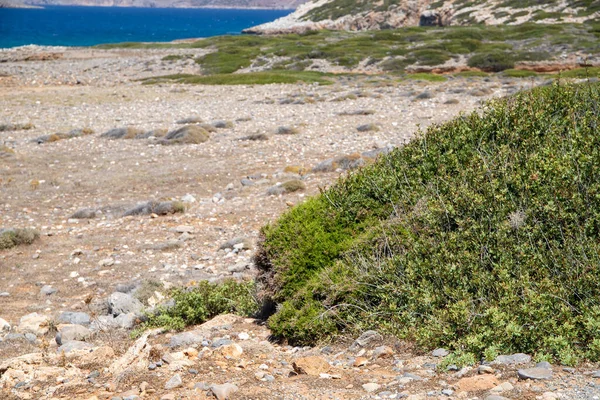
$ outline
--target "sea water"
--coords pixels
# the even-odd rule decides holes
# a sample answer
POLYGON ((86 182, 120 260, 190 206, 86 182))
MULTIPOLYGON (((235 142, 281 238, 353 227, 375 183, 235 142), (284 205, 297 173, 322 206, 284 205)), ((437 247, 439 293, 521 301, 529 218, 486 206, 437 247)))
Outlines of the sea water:
POLYGON ((87 46, 106 43, 135 42, 157 42, 181 39, 206 37, 230 34, 239 34, 243 29, 271 21, 288 14, 293 10, 215 9, 200 9, 97 7, 48 6, 42 9, 16 9, 0 8, 0 48, 5 48, 32 44, 62 46, 87 46))

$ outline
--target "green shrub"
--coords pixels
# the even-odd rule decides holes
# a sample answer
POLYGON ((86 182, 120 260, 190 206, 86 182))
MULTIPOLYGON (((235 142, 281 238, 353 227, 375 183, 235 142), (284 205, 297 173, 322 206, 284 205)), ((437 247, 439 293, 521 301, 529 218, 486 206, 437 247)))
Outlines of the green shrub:
POLYGON ((539 75, 537 72, 533 71, 525 70, 511 69, 507 69, 502 72, 502 75, 508 77, 519 78, 523 78, 534 77, 539 75))
POLYGON ((339 334, 354 334, 365 329, 376 329, 407 339, 426 349, 442 347, 479 356, 501 353, 524 352, 553 358, 564 364, 573 364, 583 359, 600 360, 600 307, 597 302, 600 293, 600 183, 596 176, 600 167, 598 126, 600 122, 600 84, 566 85, 558 83, 488 103, 480 110, 419 134, 411 143, 340 179, 334 186, 284 214, 278 221, 264 227, 255 261, 260 272, 258 280, 261 296, 280 304, 268 323, 274 333, 296 344, 312 343, 339 334))
POLYGON ((149 315, 147 320, 142 327, 143 330, 152 327, 163 327, 174 330, 180 330, 189 325, 200 324, 220 314, 233 313, 243 316, 253 316, 260 310, 255 294, 255 285, 253 281, 239 282, 231 279, 218 283, 210 283, 206 281, 200 281, 197 286, 188 289, 178 288, 172 290, 170 296, 174 301, 174 305, 167 308, 160 308, 156 313, 149 315))
POLYGON ((506 52, 497 51, 493 52, 476 54, 469 58, 467 63, 470 68, 478 68, 486 72, 499 72, 508 69, 514 68, 515 61, 511 55, 506 52))
POLYGON ((37 231, 28 228, 22 229, 16 229, 0 229, 0 250, 7 249, 20 245, 27 244, 27 245, 31 244, 40 237, 37 231))

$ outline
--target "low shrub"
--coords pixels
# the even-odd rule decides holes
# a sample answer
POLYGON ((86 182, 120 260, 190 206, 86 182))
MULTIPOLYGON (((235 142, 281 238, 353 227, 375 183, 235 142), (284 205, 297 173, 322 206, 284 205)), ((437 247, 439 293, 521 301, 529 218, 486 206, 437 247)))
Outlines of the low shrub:
POLYGON ((22 229, 17 228, 15 229, 0 229, 0 250, 8 249, 16 246, 23 245, 28 245, 32 243, 39 238, 39 233, 36 231, 28 228, 22 229))
POLYGON ((489 354, 522 352, 572 365, 583 359, 600 361, 599 323, 600 269, 600 182, 596 176, 600 167, 598 127, 600 123, 600 83, 572 84, 557 83, 486 103, 482 109, 421 133, 411 142, 354 173, 347 174, 329 189, 291 209, 274 223, 264 226, 255 259, 261 296, 278 304, 268 322, 274 334, 294 344, 310 344, 333 336, 375 329, 409 340, 424 349, 444 347, 454 351, 467 361, 489 354))
POLYGON ((476 54, 470 57, 467 62, 468 66, 472 68, 478 68, 483 71, 488 72, 500 72, 504 70, 514 68, 515 62, 513 58, 509 53, 500 51, 484 53, 476 54))
POLYGON ((206 281, 200 281, 196 286, 189 288, 176 288, 169 293, 169 297, 173 300, 174 304, 168 307, 160 307, 156 312, 149 315, 147 321, 143 324, 142 329, 153 327, 162 327, 174 330, 181 330, 189 325, 200 324, 220 314, 229 313, 234 313, 238 315, 249 317, 256 315, 260 309, 255 293, 255 283, 251 281, 244 281, 226 280, 220 283, 210 283, 206 281))

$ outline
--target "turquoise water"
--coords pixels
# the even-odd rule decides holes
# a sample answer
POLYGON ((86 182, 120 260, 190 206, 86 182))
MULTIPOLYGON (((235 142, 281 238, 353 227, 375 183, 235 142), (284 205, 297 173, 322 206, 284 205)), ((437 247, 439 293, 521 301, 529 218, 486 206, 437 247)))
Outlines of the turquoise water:
POLYGON ((42 9, 8 9, 0 8, 0 48, 4 48, 32 44, 43 45, 86 46, 105 43, 113 43, 135 41, 168 41, 179 39, 205 37, 229 34, 238 34, 245 28, 271 21, 288 14, 293 10, 251 10, 229 9, 172 9, 105 7, 81 7, 53 6, 42 9))

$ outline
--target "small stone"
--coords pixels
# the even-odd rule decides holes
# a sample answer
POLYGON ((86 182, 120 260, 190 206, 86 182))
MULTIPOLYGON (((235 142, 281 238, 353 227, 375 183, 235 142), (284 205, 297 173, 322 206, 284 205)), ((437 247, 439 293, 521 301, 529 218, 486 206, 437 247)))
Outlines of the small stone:
POLYGON ((238 338, 241 340, 248 340, 250 338, 249 334, 245 332, 242 332, 238 334, 238 338))
POLYGON ((525 380, 525 379, 540 380, 551 379, 553 374, 552 375, 552 370, 544 368, 533 367, 535 368, 521 369, 517 371, 518 378, 525 380))
POLYGON ((379 333, 373 330, 369 330, 360 335, 355 341, 353 345, 355 348, 368 346, 378 342, 382 342, 383 338, 379 333))
POLYGON ((204 382, 200 382, 195 384, 194 385, 194 389, 202 391, 206 391, 210 389, 209 385, 208 385, 204 382))
POLYGON ((91 318, 87 313, 81 312, 61 312, 58 317, 58 321, 61 323, 81 325, 89 325, 91 322, 91 318))
POLYGON ((210 389, 214 395, 218 400, 226 400, 230 398, 230 395, 238 391, 238 387, 236 385, 229 383, 218 385, 210 385, 210 389))
POLYGON ((2 318, 0 318, 0 332, 5 333, 5 332, 9 332, 11 330, 11 326, 7 321, 2 318))
POLYGON ((295 372, 299 374, 304 374, 314 376, 318 376, 322 373, 326 373, 329 371, 330 367, 329 363, 321 357, 317 356, 311 356, 307 357, 300 358, 294 361, 292 365, 295 372))
POLYGON ((57 350, 58 353, 68 353, 74 350, 78 350, 89 349, 93 348, 94 346, 88 343, 81 341, 73 340, 71 341, 64 341, 63 343, 57 350))
POLYGON ((450 396, 454 393, 454 391, 450 389, 443 389, 441 392, 443 395, 450 396))
POLYGON ((501 355, 496 358, 492 363, 499 364, 509 365, 520 364, 528 364, 531 360, 531 356, 521 353, 510 355, 501 355))
POLYGON ((197 375, 199 372, 198 370, 194 369, 189 369, 188 372, 189 373, 193 375, 197 375))
POLYGON ((380 346, 374 349, 372 359, 376 360, 380 358, 389 358, 393 356, 394 355, 394 351, 391 347, 387 346, 380 346))
POLYGON ((490 395, 486 397, 485 400, 511 400, 507 398, 499 395, 490 395))
POLYGON ((109 296, 108 303, 109 313, 116 317, 121 314, 136 313, 141 313, 143 308, 143 304, 138 300, 131 296, 131 295, 119 292, 114 292, 109 296))
POLYGON ((499 385, 495 386, 494 388, 490 389, 490 391, 496 393, 500 393, 513 390, 514 388, 514 386, 509 382, 504 382, 499 385))
POLYGON ((158 366, 154 363, 150 363, 148 367, 149 370, 155 370, 157 367, 158 366))
POLYGON ((60 346, 64 342, 76 340, 80 341, 84 341, 91 337, 93 331, 81 325, 70 324, 68 325, 61 325, 59 331, 55 337, 56 343, 60 346))
POLYGON ((220 352, 224 357, 229 358, 235 359, 242 355, 243 351, 242 347, 237 344, 233 343, 235 344, 231 344, 223 346, 222 346, 218 349, 220 352))
POLYGON ((175 226, 174 231, 177 233, 192 233, 194 232, 194 228, 193 226, 185 225, 181 225, 176 227, 175 226))
POLYGON ((187 194, 181 198, 181 201, 185 203, 194 203, 196 202, 196 198, 192 195, 191 194, 187 194))
POLYGON ((449 354, 448 350, 442 348, 438 348, 433 351, 432 354, 433 357, 445 357, 449 354))
POLYGON ((183 383, 181 378, 179 374, 175 374, 165 385, 165 389, 168 390, 174 389, 180 387, 183 383))
POLYGON ((58 290, 49 285, 44 285, 40 290, 40 294, 48 296, 55 294, 58 290))
POLYGON ((499 385, 500 383, 497 378, 493 375, 485 374, 487 375, 478 375, 466 378, 463 378, 458 381, 455 386, 456 386, 457 390, 467 392, 473 392, 490 390, 490 389, 499 385))
POLYGON ((368 359, 364 357, 356 357, 354 362, 353 365, 355 367, 359 367, 364 366, 368 364, 368 359))
POLYGON ((485 365, 480 365, 478 368, 478 373, 481 374, 492 374, 494 373, 494 369, 492 367, 485 365))
POLYGON ((551 369, 552 369, 552 365, 548 362, 547 361, 543 361, 536 364, 536 368, 551 369))
POLYGON ((21 317, 20 322, 17 328, 17 332, 25 333, 29 332, 39 336, 45 335, 48 331, 48 319, 45 315, 40 315, 34 312, 21 317))
POLYGON ((381 385, 371 382, 369 383, 363 384, 362 387, 366 392, 371 393, 376 391, 381 388, 381 385))
POLYGON ((193 331, 184 332, 179 334, 173 335, 170 340, 169 346, 173 348, 178 347, 189 346, 198 344, 203 342, 204 338, 199 332, 193 331))
POLYGON ((99 261, 98 264, 101 267, 108 267, 114 265, 115 262, 114 259, 110 258, 106 258, 99 261))

